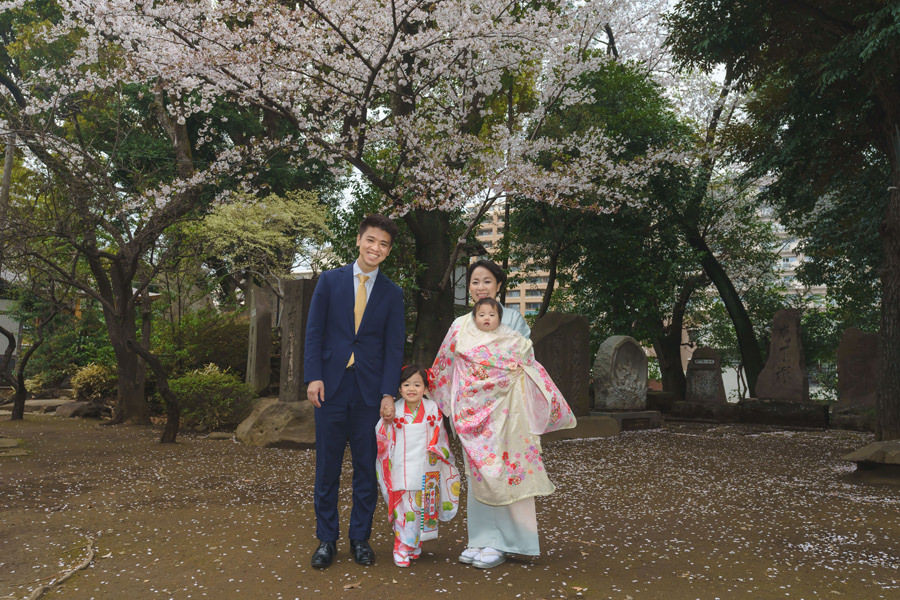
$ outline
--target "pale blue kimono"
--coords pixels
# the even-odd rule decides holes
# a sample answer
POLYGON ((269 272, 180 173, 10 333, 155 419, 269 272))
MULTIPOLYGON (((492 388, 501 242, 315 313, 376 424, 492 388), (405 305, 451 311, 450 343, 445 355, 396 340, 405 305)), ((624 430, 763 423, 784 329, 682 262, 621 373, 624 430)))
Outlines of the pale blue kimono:
MULTIPOLYGON (((509 553, 524 555, 540 555, 534 496, 524 499, 509 505, 495 506, 484 504, 477 500, 468 485, 467 494, 467 510, 468 548, 489 547, 509 553)), ((508 326, 527 338, 530 338, 530 329, 519 311, 504 307, 500 324, 508 326)))

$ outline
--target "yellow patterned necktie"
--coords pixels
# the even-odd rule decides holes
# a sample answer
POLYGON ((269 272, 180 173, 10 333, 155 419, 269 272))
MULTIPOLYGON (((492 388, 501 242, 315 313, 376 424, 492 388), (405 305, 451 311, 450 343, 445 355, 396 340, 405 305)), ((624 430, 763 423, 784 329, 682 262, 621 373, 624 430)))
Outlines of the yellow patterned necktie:
MULTIPOLYGON (((370 279, 368 275, 360 274, 358 275, 360 282, 355 295, 354 314, 355 331, 357 333, 366 307, 367 299, 366 282, 370 279)), ((346 367, 351 367, 354 363, 354 356, 352 353, 346 367)))

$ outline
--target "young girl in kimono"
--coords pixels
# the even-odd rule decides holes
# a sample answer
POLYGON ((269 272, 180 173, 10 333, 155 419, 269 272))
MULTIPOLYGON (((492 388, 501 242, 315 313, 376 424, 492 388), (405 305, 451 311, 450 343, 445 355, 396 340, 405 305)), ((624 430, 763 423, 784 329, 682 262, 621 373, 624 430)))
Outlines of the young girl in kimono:
POLYGON ((416 365, 409 365, 402 368, 399 391, 401 398, 395 402, 395 418, 388 422, 380 420, 376 426, 377 454, 376 470, 380 489, 388 508, 388 519, 393 524, 394 536, 393 561, 399 567, 408 567, 411 560, 421 556, 421 541, 437 538, 439 520, 448 521, 456 515, 459 501, 460 481, 438 406, 425 395, 428 388, 428 376, 426 370, 416 365))
POLYGON ((542 459, 540 435, 553 431, 574 427, 576 422, 570 408, 542 365, 535 360, 531 341, 509 327, 501 324, 502 308, 492 297, 477 299, 472 313, 457 317, 446 335, 433 366, 432 397, 451 420, 463 448, 469 494, 468 511, 468 544, 458 560, 479 568, 492 568, 502 563, 508 553, 537 556, 539 548, 534 497, 551 494, 555 489, 546 472, 542 459))

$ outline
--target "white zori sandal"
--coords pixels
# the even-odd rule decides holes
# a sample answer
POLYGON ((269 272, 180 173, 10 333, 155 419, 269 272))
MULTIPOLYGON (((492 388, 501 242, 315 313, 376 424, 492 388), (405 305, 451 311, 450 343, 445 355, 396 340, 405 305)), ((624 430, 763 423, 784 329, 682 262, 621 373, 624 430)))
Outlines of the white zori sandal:
POLYGON ((458 560, 459 562, 465 564, 471 564, 477 559, 478 559, 481 552, 481 548, 467 548, 459 555, 458 560))
POLYGON ((472 562, 472 565, 478 568, 486 569, 495 567, 505 562, 506 556, 504 552, 489 547, 485 547, 481 551, 480 555, 472 562))

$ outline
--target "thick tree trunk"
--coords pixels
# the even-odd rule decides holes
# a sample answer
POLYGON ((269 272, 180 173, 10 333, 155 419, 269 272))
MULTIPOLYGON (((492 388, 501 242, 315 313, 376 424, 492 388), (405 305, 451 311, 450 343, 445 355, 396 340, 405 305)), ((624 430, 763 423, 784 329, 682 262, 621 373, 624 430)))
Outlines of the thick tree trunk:
POLYGON ((661 324, 660 334, 654 342, 662 378, 663 391, 674 395, 678 401, 684 400, 686 393, 686 379, 681 360, 681 343, 684 326, 684 318, 690 298, 699 285, 704 281, 702 277, 688 277, 673 305, 671 318, 668 325, 661 324))
POLYGON ((700 233, 695 230, 689 228, 685 232, 688 243, 701 253, 701 263, 705 273, 716 287, 733 323, 746 375, 750 396, 754 396, 756 381, 763 367, 761 351, 753 329, 753 325, 738 293, 727 274, 708 246, 700 233))
POLYGON ((180 405, 177 398, 168 386, 168 378, 169 374, 159 359, 133 339, 128 339, 127 344, 128 348, 137 354, 150 366, 157 378, 157 388, 166 403, 167 422, 159 442, 164 443, 174 443, 180 426, 180 405))
POLYGON ((900 132, 895 126, 892 132, 892 171, 890 195, 880 231, 884 256, 884 265, 881 275, 882 293, 880 343, 881 351, 881 363, 877 391, 877 418, 876 437, 880 440, 900 439, 900 371, 897 367, 900 363, 900 132))
POLYGON ((27 397, 27 390, 25 384, 24 368, 17 370, 15 377, 16 383, 14 387, 14 400, 11 412, 11 420, 24 420, 24 414, 25 404, 27 397))
POLYGON ((139 355, 128 344, 128 340, 135 338, 135 324, 133 304, 131 314, 117 315, 104 311, 109 337, 116 356, 118 376, 116 407, 113 416, 112 423, 127 423, 141 425, 150 425, 149 407, 145 399, 139 355))
POLYGON ((663 328, 665 332, 656 338, 653 343, 660 369, 663 391, 673 395, 677 401, 684 400, 686 389, 686 380, 681 361, 681 333, 680 329, 676 338, 667 328, 663 328))
POLYGON ((415 238, 416 258, 420 268, 416 278, 415 312, 416 320, 412 351, 412 361, 427 367, 431 365, 443 339, 454 317, 452 283, 443 280, 443 275, 447 272, 452 251, 452 242, 450 238, 450 218, 447 212, 416 210, 408 213, 404 218, 415 238))

